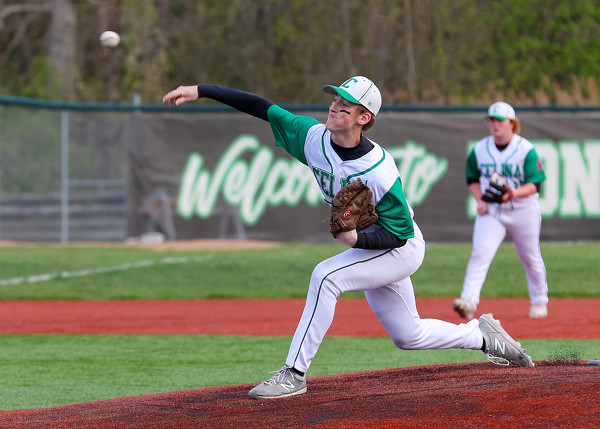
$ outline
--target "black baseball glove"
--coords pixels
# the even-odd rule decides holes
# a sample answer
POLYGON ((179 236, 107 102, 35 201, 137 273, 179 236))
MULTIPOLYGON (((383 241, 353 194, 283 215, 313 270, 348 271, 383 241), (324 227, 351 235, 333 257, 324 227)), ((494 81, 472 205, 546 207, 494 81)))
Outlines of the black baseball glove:
POLYGON ((507 182, 505 178, 495 171, 491 175, 489 183, 490 187, 487 188, 481 199, 486 202, 491 203, 504 203, 504 195, 507 194, 512 195, 510 187, 507 182))

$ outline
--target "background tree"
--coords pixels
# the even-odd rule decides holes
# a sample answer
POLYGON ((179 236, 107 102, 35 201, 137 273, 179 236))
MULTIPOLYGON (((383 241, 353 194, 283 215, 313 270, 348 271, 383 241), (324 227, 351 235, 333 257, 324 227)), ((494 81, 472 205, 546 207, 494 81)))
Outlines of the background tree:
POLYGON ((501 97, 517 104, 598 104, 600 71, 600 0, 402 0, 331 0, 323 3, 310 0, 102 0, 0 0, 0 93, 49 99, 130 102, 137 92, 145 103, 158 103, 165 90, 182 83, 211 82, 254 91, 281 103, 326 103, 319 86, 324 83, 339 83, 352 74, 367 74, 381 86, 386 104, 486 104, 501 97), (119 32, 123 43, 116 49, 101 48, 97 36, 108 29, 119 32))

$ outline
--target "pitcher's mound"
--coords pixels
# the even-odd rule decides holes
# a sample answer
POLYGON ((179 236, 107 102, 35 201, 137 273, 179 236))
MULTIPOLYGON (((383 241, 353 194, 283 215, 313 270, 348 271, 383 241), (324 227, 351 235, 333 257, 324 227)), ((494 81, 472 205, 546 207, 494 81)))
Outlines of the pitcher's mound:
POLYGON ((332 376, 308 378, 308 392, 302 395, 274 400, 252 400, 246 394, 253 385, 239 385, 115 399, 44 409, 0 412, 0 427, 137 428, 233 428, 298 427, 331 428, 419 428, 544 427, 600 427, 600 367, 575 362, 536 362, 536 368, 501 367, 486 363, 454 364, 391 369, 332 376))

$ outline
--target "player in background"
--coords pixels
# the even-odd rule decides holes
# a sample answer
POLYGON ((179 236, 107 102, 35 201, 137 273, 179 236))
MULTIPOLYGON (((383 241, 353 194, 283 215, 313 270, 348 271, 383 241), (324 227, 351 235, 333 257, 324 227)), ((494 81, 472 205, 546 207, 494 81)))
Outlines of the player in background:
POLYGON ((546 179, 543 167, 532 143, 518 134, 521 130, 520 121, 516 116, 513 107, 503 101, 490 105, 485 120, 489 129, 490 135, 477 142, 467 159, 466 168, 466 178, 469 191, 477 201, 477 216, 475 220, 472 241, 472 251, 466 270, 461 296, 454 301, 453 307, 463 318, 472 319, 480 300, 480 293, 492 261, 507 232, 513 241, 525 271, 531 304, 529 314, 530 318, 543 318, 547 316, 548 290, 545 266, 541 254, 539 242, 541 226, 541 218, 538 201, 541 184, 546 179), (493 203, 482 200, 484 193, 490 186, 490 177, 495 170, 507 180, 511 190, 503 195, 501 203, 493 203))
POLYGON ((294 114, 260 96, 225 87, 205 84, 178 87, 164 96, 163 102, 175 107, 205 96, 268 122, 272 129, 276 144, 311 169, 326 200, 330 201, 344 184, 359 178, 373 190, 373 202, 378 208, 379 222, 358 233, 354 230, 339 233, 336 238, 348 246, 346 250, 318 264, 312 273, 304 309, 290 346, 284 366, 271 378, 250 390, 249 395, 254 398, 278 398, 305 393, 307 388, 305 375, 333 319, 338 295, 348 291, 363 291, 371 308, 398 348, 415 350, 457 348, 481 350, 493 361, 500 359, 507 365, 509 361, 521 366, 533 366, 533 362, 524 349, 507 334, 490 314, 460 325, 433 319, 420 319, 410 276, 419 268, 424 258, 425 244, 422 234, 413 218, 413 211, 406 200, 394 158, 378 144, 362 135, 374 124, 382 102, 380 92, 372 81, 362 76, 354 76, 339 86, 326 85, 322 89, 333 96, 325 125, 313 118, 294 114))

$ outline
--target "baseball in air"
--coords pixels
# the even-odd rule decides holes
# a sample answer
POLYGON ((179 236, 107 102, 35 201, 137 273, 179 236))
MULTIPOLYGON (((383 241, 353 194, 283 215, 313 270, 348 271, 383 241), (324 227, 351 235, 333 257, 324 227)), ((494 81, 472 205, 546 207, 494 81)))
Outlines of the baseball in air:
POLYGON ((102 45, 103 46, 109 48, 113 48, 119 45, 120 41, 120 37, 116 32, 112 31, 105 31, 100 35, 99 40, 102 45))

